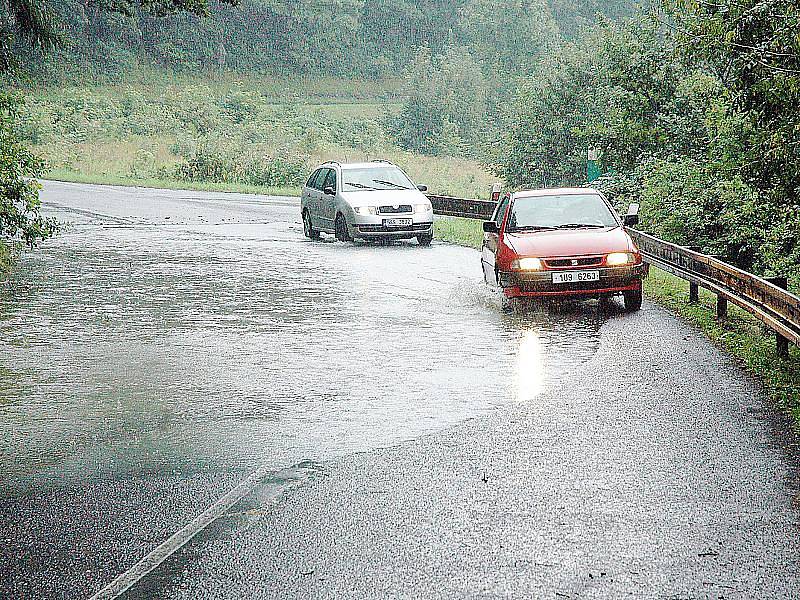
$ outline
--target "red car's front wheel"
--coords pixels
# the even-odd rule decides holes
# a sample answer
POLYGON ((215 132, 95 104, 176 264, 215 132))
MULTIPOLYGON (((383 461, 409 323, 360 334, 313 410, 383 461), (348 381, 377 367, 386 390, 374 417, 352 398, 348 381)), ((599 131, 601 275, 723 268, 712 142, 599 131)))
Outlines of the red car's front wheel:
POLYGON ((624 290, 623 295, 625 309, 632 312, 634 311, 638 311, 641 307, 643 299, 643 292, 641 288, 637 290, 625 291, 624 290))

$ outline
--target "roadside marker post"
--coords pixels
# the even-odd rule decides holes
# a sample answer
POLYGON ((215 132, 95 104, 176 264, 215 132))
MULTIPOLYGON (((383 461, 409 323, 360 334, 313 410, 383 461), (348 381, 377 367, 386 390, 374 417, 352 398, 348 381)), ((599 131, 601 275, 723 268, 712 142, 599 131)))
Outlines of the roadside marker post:
POLYGON ((491 200, 494 202, 499 202, 500 197, 502 190, 502 183, 493 183, 491 189, 491 200))
MULTIPOLYGON (((789 340, 776 331, 776 352, 779 357, 786 358, 789 356, 789 340)), ((778 277, 768 277, 764 279, 769 282, 784 290, 788 289, 788 277, 780 276, 778 277)))

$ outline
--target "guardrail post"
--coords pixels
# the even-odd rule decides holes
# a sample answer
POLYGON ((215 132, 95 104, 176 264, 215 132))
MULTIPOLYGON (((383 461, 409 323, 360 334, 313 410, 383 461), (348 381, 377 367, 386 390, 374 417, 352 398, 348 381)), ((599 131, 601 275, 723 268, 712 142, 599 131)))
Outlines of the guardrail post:
MULTIPOLYGON (((699 303, 699 286, 694 282, 689 281, 689 303, 699 303)), ((687 248, 692 251, 696 252, 700 252, 702 249, 698 246, 688 246, 687 248)))
POLYGON ((723 320, 727 318, 728 312, 728 303, 727 299, 720 294, 717 295, 716 310, 716 315, 718 320, 723 320))
POLYGON ((699 302, 699 288, 696 283, 689 281, 689 303, 695 304, 699 302))
MULTIPOLYGON (((717 294, 716 309, 716 316, 718 320, 723 320, 727 318, 728 314, 728 301, 725 297, 720 294, 717 294)), ((724 256, 717 254, 709 254, 708 256, 711 258, 717 259, 724 262, 724 256)))
MULTIPOLYGON (((784 358, 789 357, 789 340, 776 332, 776 352, 779 357, 784 358)), ((780 288, 784 289, 788 289, 788 281, 787 277, 767 277, 766 280, 780 288)))

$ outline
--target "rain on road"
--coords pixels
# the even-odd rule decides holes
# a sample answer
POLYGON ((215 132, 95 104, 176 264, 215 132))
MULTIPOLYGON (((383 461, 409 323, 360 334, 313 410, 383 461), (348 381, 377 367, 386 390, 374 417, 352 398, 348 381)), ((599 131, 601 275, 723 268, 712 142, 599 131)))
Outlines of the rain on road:
MULTIPOLYGON (((322 471, 328 462, 409 443, 529 402, 593 357, 601 346, 604 325, 643 318, 589 303, 512 315, 502 314, 498 298, 482 284, 477 252, 442 243, 424 249, 411 242, 384 246, 310 241, 303 238, 296 199, 227 194, 48 183, 43 194, 46 210, 70 225, 39 251, 26 255, 18 272, 0 296, 0 519, 0 594, 4 597, 81 597, 96 592, 258 468, 274 473, 299 465, 322 471)), ((785 510, 779 516, 790 540, 797 515, 785 510)), ((780 468, 780 450, 766 453, 780 468)), ((788 499, 786 489, 764 491, 788 499)))

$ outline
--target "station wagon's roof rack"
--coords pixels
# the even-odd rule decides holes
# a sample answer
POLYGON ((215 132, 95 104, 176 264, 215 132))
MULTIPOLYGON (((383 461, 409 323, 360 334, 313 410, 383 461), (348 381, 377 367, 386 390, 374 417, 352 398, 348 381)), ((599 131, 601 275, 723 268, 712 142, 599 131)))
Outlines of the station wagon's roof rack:
POLYGON ((323 166, 325 164, 334 164, 339 165, 341 166, 339 162, 337 161, 330 160, 329 161, 325 161, 323 164, 322 162, 323 166))
POLYGON ((394 164, 390 161, 385 159, 373 159, 372 162, 376 162, 383 163, 394 164))

